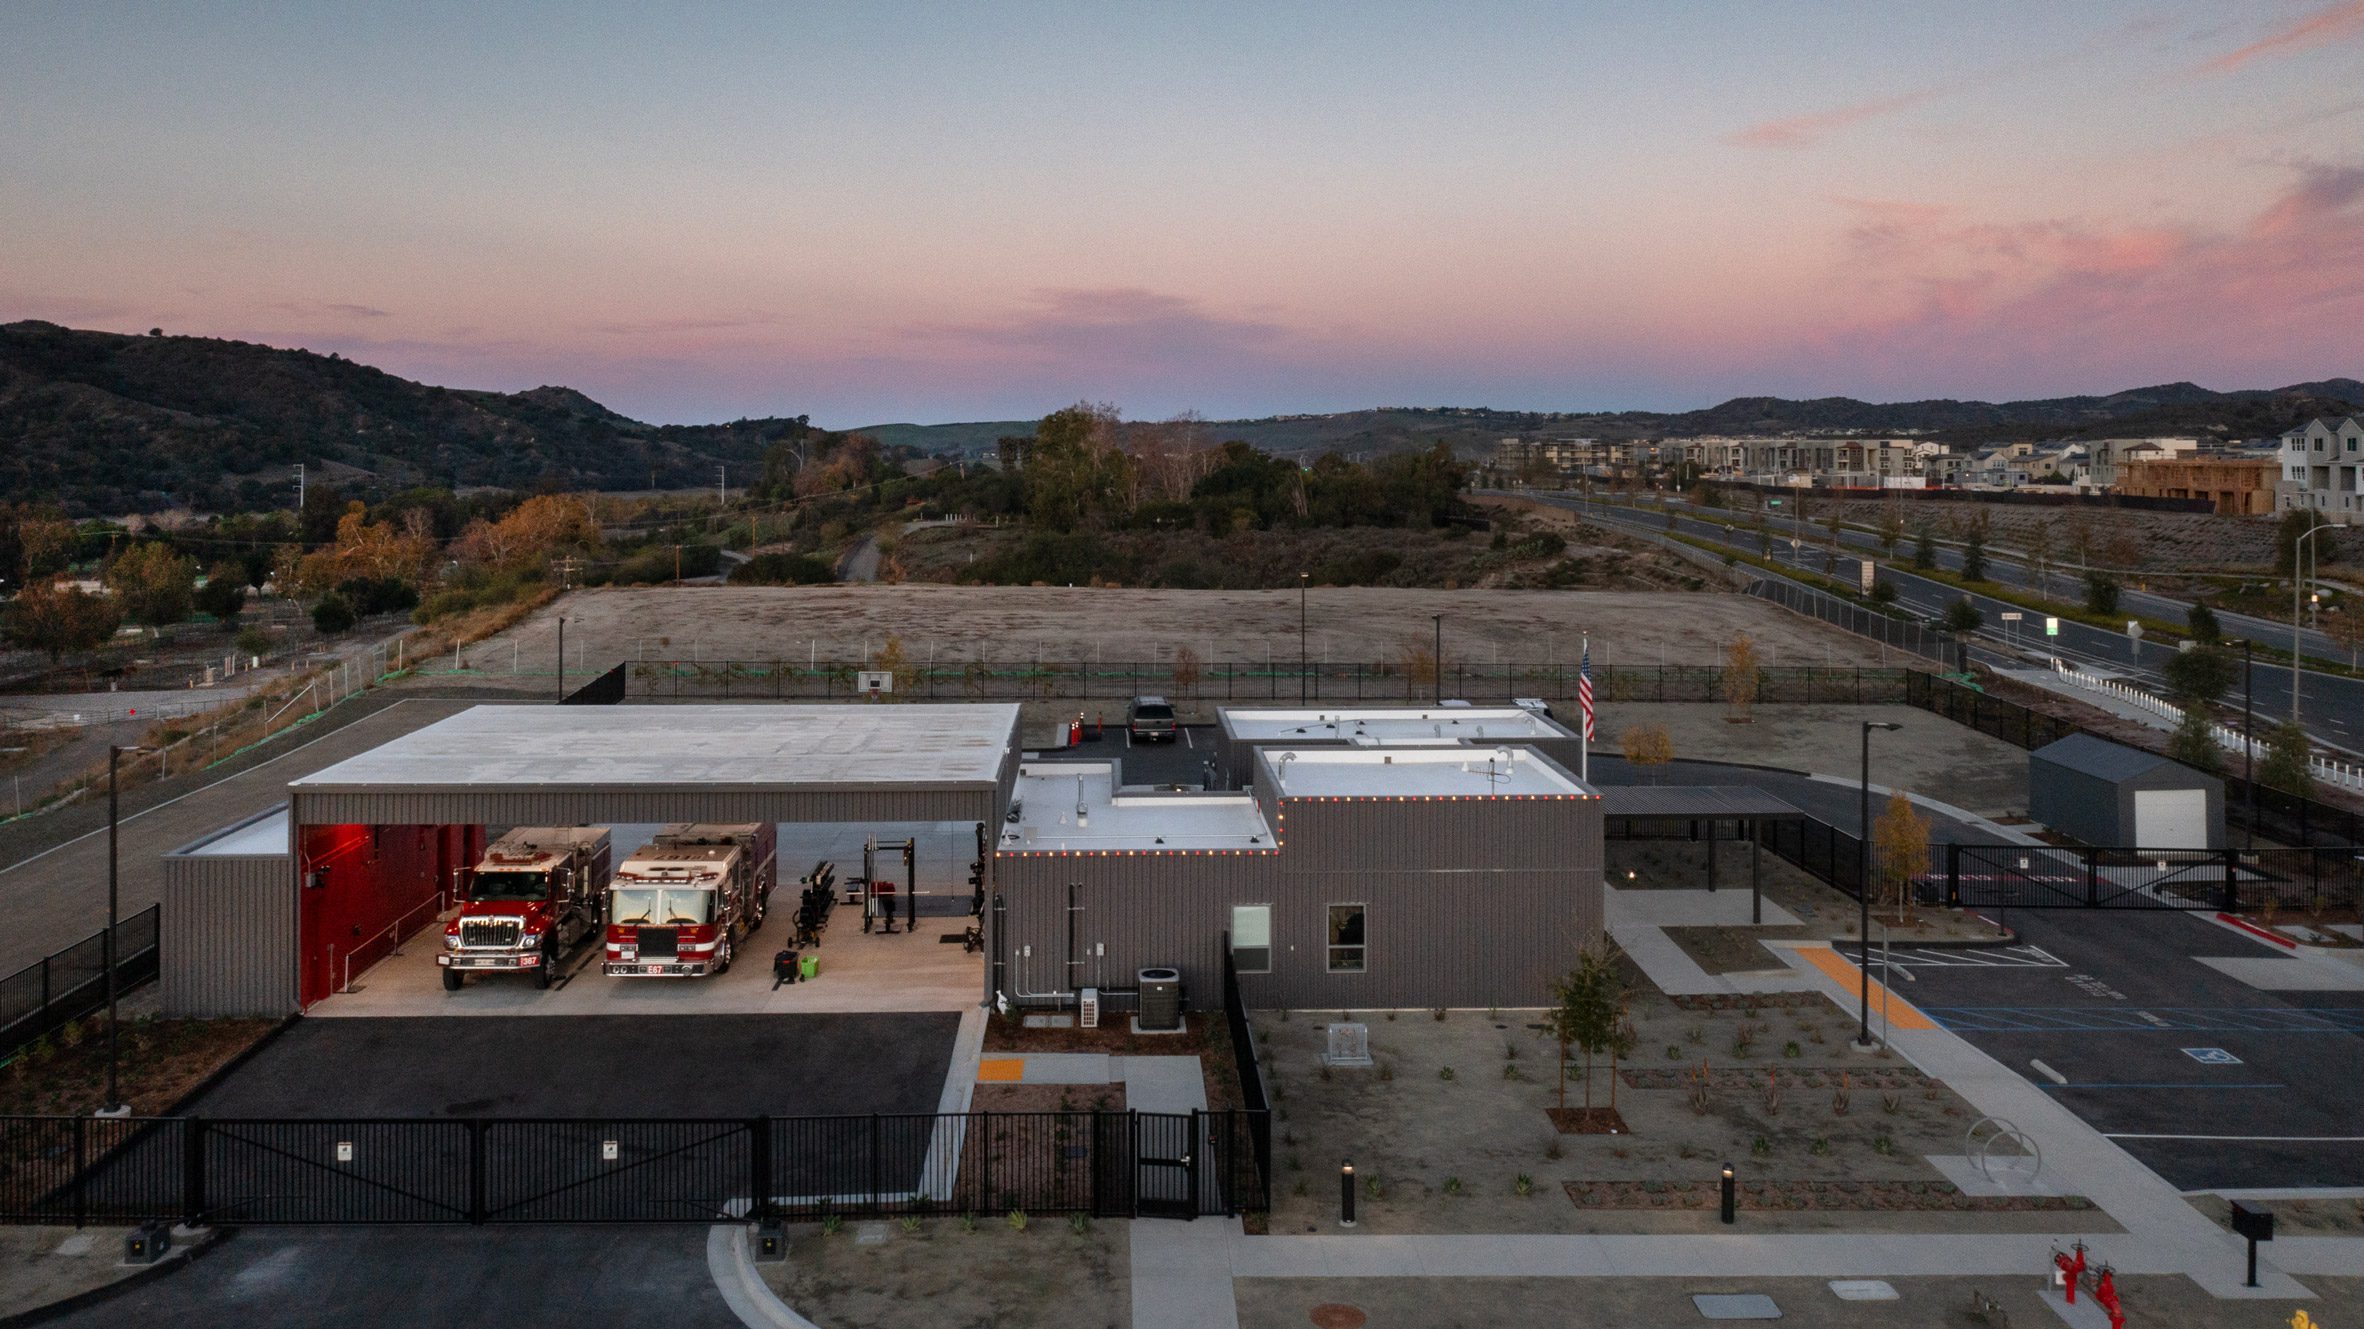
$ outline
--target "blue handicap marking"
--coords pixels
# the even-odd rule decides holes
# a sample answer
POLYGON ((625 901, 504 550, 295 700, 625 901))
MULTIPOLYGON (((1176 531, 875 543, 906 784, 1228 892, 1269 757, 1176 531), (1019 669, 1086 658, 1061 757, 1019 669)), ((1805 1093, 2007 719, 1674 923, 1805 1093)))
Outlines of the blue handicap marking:
POLYGON ((2222 1048, 2208 1047, 2182 1048, 2185 1055, 2204 1065, 2243 1065, 2241 1059, 2222 1048))

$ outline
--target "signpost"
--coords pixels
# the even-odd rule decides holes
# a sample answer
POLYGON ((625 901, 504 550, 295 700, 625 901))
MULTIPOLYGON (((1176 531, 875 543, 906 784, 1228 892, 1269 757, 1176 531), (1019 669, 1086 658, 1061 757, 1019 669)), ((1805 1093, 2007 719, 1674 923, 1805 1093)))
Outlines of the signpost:
POLYGON ((1860 590, 1868 596, 1874 589, 1876 577, 1876 566, 1872 560, 1867 558, 1859 560, 1860 590))
POLYGON ((2018 629, 2016 625, 2023 620, 2024 614, 2020 611, 2004 611, 1999 615, 2000 619, 2006 626, 2006 632, 2007 642, 2015 646, 2018 629))

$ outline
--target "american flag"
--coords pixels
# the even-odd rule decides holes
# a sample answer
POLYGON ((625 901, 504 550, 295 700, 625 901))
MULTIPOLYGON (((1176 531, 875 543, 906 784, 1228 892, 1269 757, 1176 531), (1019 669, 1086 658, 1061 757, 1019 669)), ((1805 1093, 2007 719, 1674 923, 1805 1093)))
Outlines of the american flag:
POLYGON ((1589 661, 1589 642, 1587 637, 1582 650, 1578 697, 1582 715, 1584 741, 1588 742, 1596 740, 1594 697, 1589 661))

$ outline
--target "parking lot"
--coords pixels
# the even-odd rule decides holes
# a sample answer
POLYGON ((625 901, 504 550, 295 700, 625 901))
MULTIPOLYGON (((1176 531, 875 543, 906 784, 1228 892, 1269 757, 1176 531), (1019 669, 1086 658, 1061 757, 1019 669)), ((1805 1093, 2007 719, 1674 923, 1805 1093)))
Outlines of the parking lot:
POLYGON ((2312 966, 2183 911, 2079 910, 2013 911, 2023 945, 1949 963, 1918 954, 1897 968, 1895 987, 1921 1009, 2046 1091, 2183 1190, 2364 1186, 2364 1135, 2353 1092, 2364 1079, 2364 992, 2285 988, 2308 976, 2261 966, 2312 966))

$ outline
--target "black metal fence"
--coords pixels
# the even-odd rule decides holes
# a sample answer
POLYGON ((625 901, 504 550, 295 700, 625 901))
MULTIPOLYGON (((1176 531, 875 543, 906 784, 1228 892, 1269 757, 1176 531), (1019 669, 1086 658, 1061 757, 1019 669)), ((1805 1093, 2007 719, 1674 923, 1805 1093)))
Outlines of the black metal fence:
POLYGON ((1224 1111, 1181 1114, 1114 1112, 973 1113, 693 1120, 605 1119, 379 1119, 353 1120, 37 1117, 0 1118, 0 1222, 27 1224, 125 1223, 157 1219, 234 1224, 379 1224, 704 1223, 759 1214, 791 1218, 935 1213, 1192 1217, 1263 1210, 1269 1197, 1258 1158, 1263 1112, 1224 1111))
POLYGON ((1943 846, 1944 867, 1928 884, 1941 887, 1945 903, 1976 908, 2244 909, 2265 915, 2285 910, 2298 914, 2364 906, 2364 862, 2347 849, 2188 850, 1959 844, 1943 846))
MULTIPOLYGON (((2364 815, 2245 779, 2237 772, 2224 776, 2226 823, 2284 844, 2302 847, 2364 847, 2364 815)), ((1905 702, 2031 751, 2086 729, 2016 702, 1924 672, 1912 671, 1905 679, 1905 702)))
MULTIPOLYGON (((0 1056, 9 1055, 102 1006, 105 999, 106 929, 102 929, 0 980, 0 1056)), ((117 983, 121 992, 157 977, 160 906, 153 906, 116 923, 117 983)))
POLYGON ((1225 1017, 1243 1100, 1249 1112, 1249 1125, 1258 1179, 1268 1195, 1272 1169, 1270 1114, 1271 1104, 1231 954, 1230 935, 1227 931, 1223 939, 1223 984, 1225 1017))
POLYGON ((1756 824, 1757 841, 1762 847, 1851 897, 1859 894, 1865 863, 1862 840, 1815 818, 1803 817, 1759 820, 1756 824))
MULTIPOLYGON (((895 671, 894 696, 941 701, 1067 699, 1115 702, 1150 693, 1177 700, 1298 702, 1300 673, 1296 663, 1186 666, 1165 662, 1047 662, 1029 665, 917 665, 895 671)), ((1418 704, 1436 696, 1504 702, 1515 697, 1574 697, 1580 666, 1570 663, 1478 663, 1447 660, 1440 684, 1428 670, 1386 663, 1311 662, 1302 671, 1308 701, 1418 704)), ((628 664, 630 696, 645 699, 853 699, 862 664, 845 662, 739 661, 644 661, 628 664)), ((1760 703, 1890 703, 1905 700, 1906 669, 1782 665, 1759 670, 1760 703)), ((1595 695, 1610 701, 1714 702, 1723 699, 1721 668, 1624 666, 1594 669, 1595 695)))

